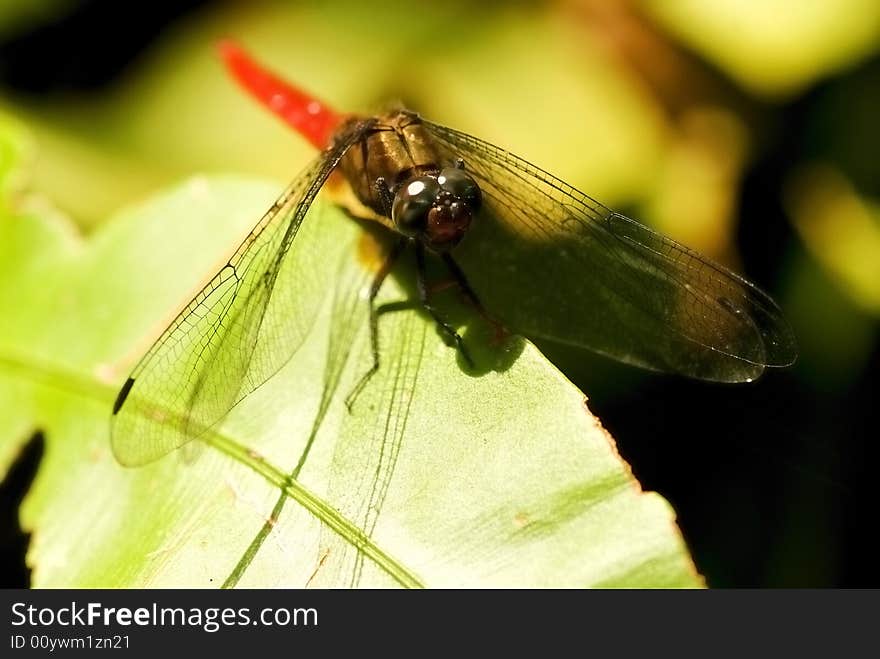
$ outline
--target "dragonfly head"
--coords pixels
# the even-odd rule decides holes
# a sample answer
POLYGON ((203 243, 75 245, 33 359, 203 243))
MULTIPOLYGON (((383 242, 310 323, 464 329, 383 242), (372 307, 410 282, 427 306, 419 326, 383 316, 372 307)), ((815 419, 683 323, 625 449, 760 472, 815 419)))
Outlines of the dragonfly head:
POLYGON ((451 249, 461 241, 481 203, 481 192, 477 182, 460 167, 451 167, 440 170, 438 174, 418 176, 404 183, 396 192, 392 208, 392 220, 399 231, 403 234, 420 240, 433 250, 442 252, 451 249))

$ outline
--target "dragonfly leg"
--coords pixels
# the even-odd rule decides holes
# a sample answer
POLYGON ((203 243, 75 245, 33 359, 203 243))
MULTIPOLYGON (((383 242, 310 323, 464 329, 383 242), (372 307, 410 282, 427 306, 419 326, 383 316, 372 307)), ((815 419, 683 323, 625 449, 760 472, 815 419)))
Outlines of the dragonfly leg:
POLYGON ((499 340, 507 335, 507 331, 500 322, 489 314, 481 302, 478 296, 469 283, 465 274, 449 253, 443 253, 441 256, 447 268, 464 296, 486 322, 490 324, 494 330, 497 339, 499 340))
POLYGON ((424 245, 417 243, 416 248, 417 272, 417 287, 421 303, 424 309, 428 312, 443 331, 455 344, 457 348, 468 365, 473 368, 474 364, 465 346, 461 337, 450 324, 443 319, 431 303, 431 296, 429 288, 426 283, 425 250, 424 245))
POLYGON ((392 213, 392 207, 394 200, 394 196, 388 186, 384 177, 379 177, 373 182, 374 190, 378 198, 382 203, 384 214, 386 217, 390 218, 392 213))
POLYGON ((364 374, 346 398, 345 403, 350 413, 356 399, 371 378, 379 369, 380 363, 379 350, 378 319, 380 311, 376 307, 375 300, 384 281, 408 242, 407 238, 401 238, 391 249, 382 265, 376 274, 371 285, 368 298, 369 308, 370 335, 373 363, 369 370, 364 374))

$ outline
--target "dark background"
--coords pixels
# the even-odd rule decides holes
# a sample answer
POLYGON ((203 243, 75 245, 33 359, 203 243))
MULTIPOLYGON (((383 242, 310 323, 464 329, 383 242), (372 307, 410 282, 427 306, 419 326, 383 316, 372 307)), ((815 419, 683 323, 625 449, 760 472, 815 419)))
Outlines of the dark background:
MULTIPOLYGON (((680 47, 753 131, 756 145, 737 182, 734 230, 729 238, 741 272, 768 289, 791 314, 797 335, 809 334, 801 361, 792 369, 769 373, 755 384, 739 386, 715 385, 637 371, 592 357, 575 359, 550 345, 547 350, 589 397, 591 408, 615 438, 621 452, 645 489, 658 491, 670 501, 698 568, 713 587, 856 587, 880 585, 871 528, 876 525, 877 488, 873 476, 878 456, 876 375, 880 364, 875 315, 851 301, 840 282, 814 260, 795 230, 781 191, 804 163, 820 161, 834 167, 861 197, 880 199, 880 134, 875 125, 880 112, 880 57, 864 57, 845 70, 819 78, 792 94, 768 100, 739 87, 726 73, 680 47), (849 325, 867 334, 867 349, 836 370, 847 359, 844 345, 849 325), (799 276, 810 285, 789 285, 799 276)), ((165 31, 210 10, 211 2, 132 3, 92 0, 33 19, 0 39, 0 91, 32 108, 103 96, 129 74, 132 67, 165 31)), ((28 541, 17 525, 17 507, 37 469, 43 440, 37 435, 0 488, 0 560, 3 586, 27 586, 29 574, 23 559, 28 541)))

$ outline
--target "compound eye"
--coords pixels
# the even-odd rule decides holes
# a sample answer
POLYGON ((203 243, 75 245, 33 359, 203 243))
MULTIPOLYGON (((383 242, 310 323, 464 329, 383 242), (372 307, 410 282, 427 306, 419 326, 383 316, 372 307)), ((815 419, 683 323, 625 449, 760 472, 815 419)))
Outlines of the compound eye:
POLYGON ((437 177, 437 181, 440 185, 441 189, 449 192, 462 201, 474 212, 479 209, 481 202, 481 191, 475 180, 464 170, 460 168, 444 168, 437 177))
POLYGON ((392 208, 392 220, 400 232, 409 236, 415 236, 420 234, 425 230, 428 213, 435 203, 440 192, 440 187, 436 179, 429 177, 419 177, 407 183, 399 189, 395 196, 392 208))

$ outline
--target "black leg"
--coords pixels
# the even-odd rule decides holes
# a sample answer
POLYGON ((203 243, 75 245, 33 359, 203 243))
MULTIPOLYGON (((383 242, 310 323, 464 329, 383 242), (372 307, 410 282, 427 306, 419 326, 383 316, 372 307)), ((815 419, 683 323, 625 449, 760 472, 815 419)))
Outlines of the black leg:
POLYGON ((420 299, 423 307, 428 312, 443 331, 455 344, 457 348, 468 365, 473 368, 474 364, 465 346, 461 337, 450 324, 445 321, 438 313, 431 303, 429 289, 426 284, 425 249, 421 243, 416 243, 417 277, 417 286, 420 299))
POLYGON ((485 310, 477 295, 470 285, 464 273, 449 253, 443 253, 442 258, 448 269, 452 275, 463 294, 467 297, 469 301, 482 315, 486 315, 485 310))
POLYGON ((409 240, 401 238, 392 248, 381 267, 375 276, 370 288, 368 301, 369 307, 370 337, 373 363, 369 370, 363 375, 355 387, 346 398, 345 403, 350 412, 357 397, 370 379, 379 369, 379 351, 378 320, 379 312, 376 307, 375 301, 382 284, 409 240))
POLYGON ((470 285, 464 273, 449 253, 443 253, 442 258, 452 276, 465 297, 477 311, 483 319, 487 321, 494 329, 496 335, 496 339, 506 336, 506 330, 500 322, 491 316, 482 304, 476 293, 470 285))
POLYGON ((374 190, 382 204, 385 216, 391 218, 394 196, 391 192, 384 177, 378 177, 374 182, 374 190))

